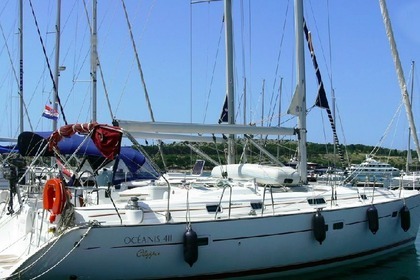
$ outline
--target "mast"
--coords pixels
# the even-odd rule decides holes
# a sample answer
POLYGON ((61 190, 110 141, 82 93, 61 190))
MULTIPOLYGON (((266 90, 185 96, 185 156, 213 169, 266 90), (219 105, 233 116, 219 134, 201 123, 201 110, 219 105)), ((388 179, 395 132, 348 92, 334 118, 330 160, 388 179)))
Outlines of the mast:
POLYGON ((23 0, 19 0, 19 33, 20 57, 19 61, 20 73, 19 84, 20 114, 20 132, 21 134, 24 130, 24 122, 23 120, 24 114, 23 115, 24 110, 23 105, 24 101, 23 100, 23 0))
MULTIPOLYGON (((398 80, 403 98, 406 110, 407 117, 411 131, 411 135, 416 146, 417 154, 420 155, 420 149, 419 141, 417 135, 416 128, 410 102, 406 84, 402 67, 395 41, 389 16, 386 5, 385 0, 380 0, 380 6, 386 31, 387 36, 389 40, 392 54, 397 74, 398 80)), ((418 157, 420 162, 420 156, 419 157, 418 157)))
MULTIPOLYGON (((265 118, 264 112, 265 94, 265 79, 263 79, 262 84, 262 89, 261 100, 262 98, 261 107, 261 126, 264 127, 264 116, 265 118)), ((260 135, 261 143, 263 143, 263 136, 262 134, 260 135)), ((262 152, 260 149, 260 161, 262 157, 262 152)))
POLYGON ((91 69, 92 89, 92 122, 96 122, 97 120, 97 0, 93 0, 92 3, 92 18, 93 24, 92 22, 91 39, 91 69))
MULTIPOLYGON (((247 111, 247 105, 246 101, 247 95, 246 90, 246 77, 244 77, 244 81, 243 98, 243 124, 246 125, 247 125, 246 119, 247 111)), ((245 162, 245 164, 248 160, 247 152, 246 148, 246 144, 244 147, 243 156, 243 162, 245 162)))
POLYGON ((299 102, 297 109, 298 109, 298 128, 299 150, 299 163, 300 161, 299 170, 302 183, 307 183, 307 161, 306 138, 306 87, 305 74, 304 51, 303 23, 303 0, 295 0, 295 34, 296 54, 297 76, 297 94, 299 102))
POLYGON ((246 77, 244 77, 244 81, 242 82, 244 82, 243 97, 243 124, 246 125, 247 123, 246 119, 247 111, 247 101, 246 103, 247 96, 246 79, 246 77))
MULTIPOLYGON (((54 90, 54 96, 53 109, 58 112, 58 85, 60 72, 59 65, 60 43, 60 32, 61 26, 60 28, 61 14, 61 0, 57 0, 57 10, 56 27, 56 31, 55 62, 55 74, 54 81, 55 85, 54 90)), ((52 129, 54 132, 57 128, 57 120, 54 119, 53 122, 52 127, 53 125, 52 129)))
POLYGON ((262 84, 262 92, 261 97, 262 95, 261 100, 262 98, 261 107, 261 126, 264 126, 264 116, 265 118, 264 114, 265 114, 264 110, 265 94, 265 79, 263 79, 262 84))
MULTIPOLYGON (((411 130, 409 127, 408 144, 407 152, 406 169, 407 174, 409 171, 409 167, 410 163, 412 163, 411 147, 411 140, 410 133, 411 135, 411 130)), ((415 63, 416 62, 412 61, 412 67, 411 71, 412 75, 411 86, 410 101, 412 105, 413 99, 414 79, 414 71, 415 63)))
MULTIPOLYGON (((282 93, 282 89, 283 77, 280 78, 279 93, 278 116, 278 127, 282 126, 281 125, 281 105, 282 93)), ((280 149, 279 144, 280 140, 280 136, 278 134, 277 139, 277 158, 279 158, 279 151, 280 149)))
MULTIPOLYGON (((228 124, 232 125, 235 124, 235 115, 234 92, 233 67, 233 45, 232 38, 233 34, 232 29, 232 13, 231 9, 232 7, 231 0, 225 0, 224 5, 225 24, 226 58, 226 88, 228 100, 228 124)), ((235 134, 229 134, 228 139, 228 153, 227 164, 235 164, 235 134)))

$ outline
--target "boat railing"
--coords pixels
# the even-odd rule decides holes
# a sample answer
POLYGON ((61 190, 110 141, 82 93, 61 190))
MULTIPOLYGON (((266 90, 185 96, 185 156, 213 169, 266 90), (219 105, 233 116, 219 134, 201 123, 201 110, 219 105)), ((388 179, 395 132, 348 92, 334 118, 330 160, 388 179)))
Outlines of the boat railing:
POLYGON ((270 193, 271 202, 272 206, 272 213, 274 216, 274 201, 272 187, 271 185, 267 186, 269 185, 264 185, 263 198, 263 203, 261 213, 262 216, 264 214, 265 204, 265 196, 267 191, 267 187, 270 193))
POLYGON ((226 180, 221 180, 218 184, 219 187, 220 185, 223 189, 217 208, 215 212, 215 217, 213 218, 217 219, 217 217, 218 213, 222 211, 222 203, 225 192, 228 187, 230 192, 229 195, 229 202, 228 213, 228 217, 229 219, 231 214, 231 210, 232 202, 231 204, 232 196, 232 187, 230 183, 226 180))

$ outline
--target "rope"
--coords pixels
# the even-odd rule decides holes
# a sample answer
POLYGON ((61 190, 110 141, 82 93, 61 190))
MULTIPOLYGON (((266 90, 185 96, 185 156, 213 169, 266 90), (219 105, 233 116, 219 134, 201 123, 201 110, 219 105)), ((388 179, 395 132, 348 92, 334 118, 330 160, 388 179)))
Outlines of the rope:
MULTIPOLYGON (((50 271, 56 267, 62 262, 77 248, 78 248, 81 243, 85 238, 92 228, 93 226, 92 224, 82 236, 81 238, 65 256, 54 265, 50 267, 50 268, 38 275, 30 279, 37 279, 43 276, 50 271)), ((51 249, 58 241, 64 234, 61 234, 56 240, 48 249, 48 250, 43 254, 29 266, 24 268, 23 270, 11 276, 15 276, 16 274, 20 274, 31 267, 48 253, 51 249)))
POLYGON ((58 93, 57 87, 55 82, 54 79, 51 67, 49 61, 44 44, 40 31, 37 19, 35 13, 32 3, 32 0, 29 0, 30 5, 32 14, 34 19, 40 41, 46 61, 50 76, 51 80, 52 80, 54 92, 57 92, 56 96, 59 107, 60 105, 60 110, 62 114, 65 125, 68 125, 65 115, 60 99, 58 93))

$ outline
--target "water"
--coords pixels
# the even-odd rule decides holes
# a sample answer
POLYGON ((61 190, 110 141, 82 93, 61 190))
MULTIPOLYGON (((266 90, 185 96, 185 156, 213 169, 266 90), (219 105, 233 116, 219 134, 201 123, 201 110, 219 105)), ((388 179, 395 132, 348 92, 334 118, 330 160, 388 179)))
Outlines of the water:
MULTIPOLYGON (((415 243, 415 246, 397 252, 385 257, 378 258, 368 261, 333 269, 306 275, 296 277, 286 278, 289 280, 296 280, 300 279, 309 280, 323 280, 327 279, 340 280, 414 280, 420 280, 420 230, 415 243)), ((274 279, 281 279, 279 278, 271 278, 274 279)))
POLYGON ((292 279, 318 280, 325 279, 355 280, 353 279, 362 280, 411 280, 420 279, 420 262, 418 250, 420 244, 415 246, 418 248, 411 247, 411 248, 392 255, 386 258, 382 258, 347 266, 342 268, 334 269, 314 275, 309 275, 301 276, 292 279))

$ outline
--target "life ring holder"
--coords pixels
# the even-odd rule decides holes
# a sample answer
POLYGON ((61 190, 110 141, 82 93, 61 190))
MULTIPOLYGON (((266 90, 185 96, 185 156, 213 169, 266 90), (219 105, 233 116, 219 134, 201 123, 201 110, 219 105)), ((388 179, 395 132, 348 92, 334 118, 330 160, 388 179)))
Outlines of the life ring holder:
POLYGON ((47 180, 45 184, 43 192, 43 209, 51 211, 50 220, 51 223, 55 221, 57 215, 61 214, 66 204, 67 198, 67 192, 61 179, 57 178, 47 180))

